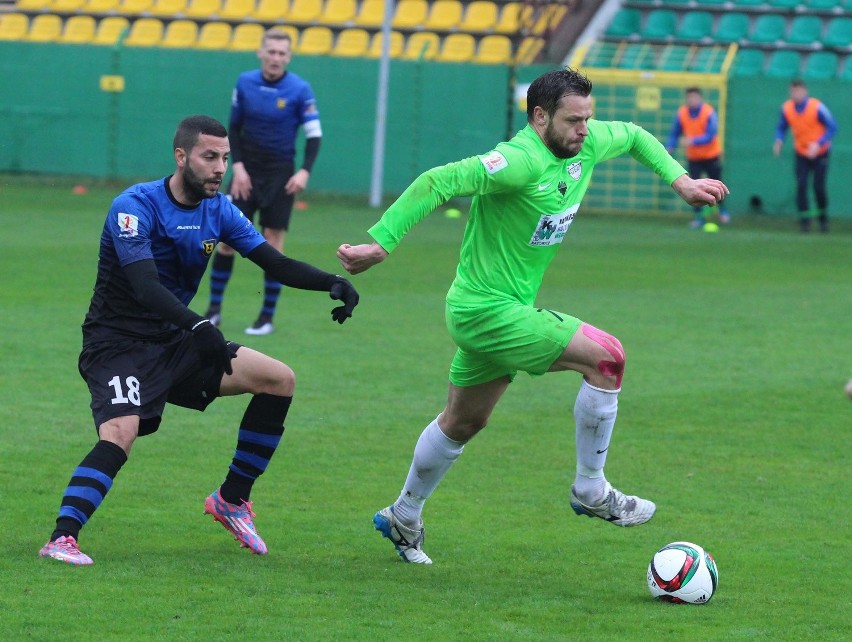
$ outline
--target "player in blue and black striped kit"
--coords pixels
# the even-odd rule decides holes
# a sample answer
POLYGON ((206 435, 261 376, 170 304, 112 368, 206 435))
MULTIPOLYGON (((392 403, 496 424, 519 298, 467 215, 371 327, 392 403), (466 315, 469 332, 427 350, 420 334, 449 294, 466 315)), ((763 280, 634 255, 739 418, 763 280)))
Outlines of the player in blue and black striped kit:
POLYGON ((174 138, 176 173, 164 179, 131 186, 114 200, 102 231, 95 291, 83 325, 83 345, 78 367, 90 390, 92 412, 99 440, 73 473, 62 500, 54 532, 38 554, 75 565, 92 564, 92 559, 78 549, 79 532, 102 502, 127 458, 136 438, 157 431, 166 402, 202 411, 217 397, 249 393, 253 396, 240 423, 236 451, 223 484, 205 500, 205 510, 254 553, 265 554, 268 548, 255 529, 249 496, 255 480, 264 472, 281 439, 294 388, 294 373, 285 363, 225 339, 211 321, 188 309, 217 242, 224 241, 285 286, 327 292, 344 303, 332 310, 332 318, 342 324, 358 303, 358 294, 346 279, 284 256, 267 243, 247 218, 218 191, 227 167, 230 146, 224 125, 207 116, 193 116, 181 121, 174 138))
MULTIPOLYGON (((315 159, 318 155, 322 133, 316 102, 310 84, 286 68, 292 57, 290 36, 281 30, 270 29, 264 35, 258 54, 262 67, 240 75, 233 93, 229 128, 233 165, 233 177, 229 191, 235 205, 251 220, 259 209, 259 222, 266 240, 277 250, 283 252, 285 237, 296 195, 306 188, 315 159), (304 131, 306 140, 301 169, 295 170, 295 142, 300 126, 304 131)), ((211 289, 210 304, 206 315, 215 325, 219 326, 224 291, 233 271, 234 253, 229 245, 220 244, 215 255, 211 272, 211 289)), ((251 335, 267 335, 275 330, 272 323, 280 291, 280 283, 269 275, 264 277, 264 299, 258 319, 244 331, 251 335)))

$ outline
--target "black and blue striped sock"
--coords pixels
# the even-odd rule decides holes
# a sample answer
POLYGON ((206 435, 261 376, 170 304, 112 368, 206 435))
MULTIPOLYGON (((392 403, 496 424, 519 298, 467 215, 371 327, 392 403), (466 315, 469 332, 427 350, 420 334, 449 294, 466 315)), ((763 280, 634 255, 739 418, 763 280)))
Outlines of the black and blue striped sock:
POLYGON ((264 319, 271 320, 274 315, 282 287, 281 283, 265 273, 264 276, 264 297, 263 306, 261 311, 261 315, 264 319))
POLYGON ((210 307, 217 310, 221 307, 226 287, 232 275, 234 263, 234 255, 225 256, 217 252, 214 256, 211 269, 210 292, 210 307))

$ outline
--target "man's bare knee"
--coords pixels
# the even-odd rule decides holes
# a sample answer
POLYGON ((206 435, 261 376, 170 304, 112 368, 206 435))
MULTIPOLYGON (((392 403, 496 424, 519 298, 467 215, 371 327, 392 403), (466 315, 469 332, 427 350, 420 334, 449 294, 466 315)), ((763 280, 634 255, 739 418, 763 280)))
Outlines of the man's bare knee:
POLYGON ((138 434, 139 422, 138 418, 121 417, 106 421, 98 427, 98 432, 100 439, 113 443, 122 448, 128 456, 132 446, 138 434))
POLYGON ((596 370, 605 381, 616 388, 621 387, 626 361, 626 356, 623 346, 617 338, 588 324, 583 324, 582 329, 583 334, 603 348, 606 355, 595 364, 596 370))

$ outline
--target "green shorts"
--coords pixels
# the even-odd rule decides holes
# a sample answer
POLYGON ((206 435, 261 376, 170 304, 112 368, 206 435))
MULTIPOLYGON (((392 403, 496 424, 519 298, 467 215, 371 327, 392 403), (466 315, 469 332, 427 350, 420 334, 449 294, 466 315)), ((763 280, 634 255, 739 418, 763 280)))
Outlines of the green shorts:
POLYGON ((446 320, 448 329, 458 349, 450 367, 450 382, 457 386, 466 387, 488 382, 506 376, 513 378, 520 370, 536 376, 544 374, 562 353, 581 324, 580 320, 565 314, 509 301, 492 300, 486 305, 472 307, 446 306, 446 320))

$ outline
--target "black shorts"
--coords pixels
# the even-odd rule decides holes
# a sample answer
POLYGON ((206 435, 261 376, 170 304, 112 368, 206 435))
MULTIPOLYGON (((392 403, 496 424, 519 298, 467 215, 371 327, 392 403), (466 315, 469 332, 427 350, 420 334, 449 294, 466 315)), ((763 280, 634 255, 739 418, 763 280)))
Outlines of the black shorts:
MULTIPOLYGON (((139 436, 150 434, 157 431, 166 402, 202 412, 217 397, 224 370, 220 367, 201 367, 191 333, 181 332, 168 342, 158 343, 127 339, 84 346, 78 361, 79 372, 88 385, 92 397, 91 406, 96 431, 104 422, 117 417, 135 415, 140 417, 139 436)), ((229 341, 229 347, 234 355, 240 345, 229 341)))
POLYGON ((721 180, 722 169, 720 159, 721 158, 717 157, 716 158, 699 161, 688 161, 688 172, 691 179, 700 179, 704 174, 708 178, 717 180, 721 180))
POLYGON ((252 186, 249 198, 245 200, 237 199, 232 197, 233 204, 241 210, 246 217, 253 221, 255 212, 259 210, 259 223, 262 228, 268 228, 278 230, 288 230, 295 196, 286 192, 286 184, 294 173, 294 165, 291 161, 287 166, 277 168, 274 172, 248 170, 252 186))

